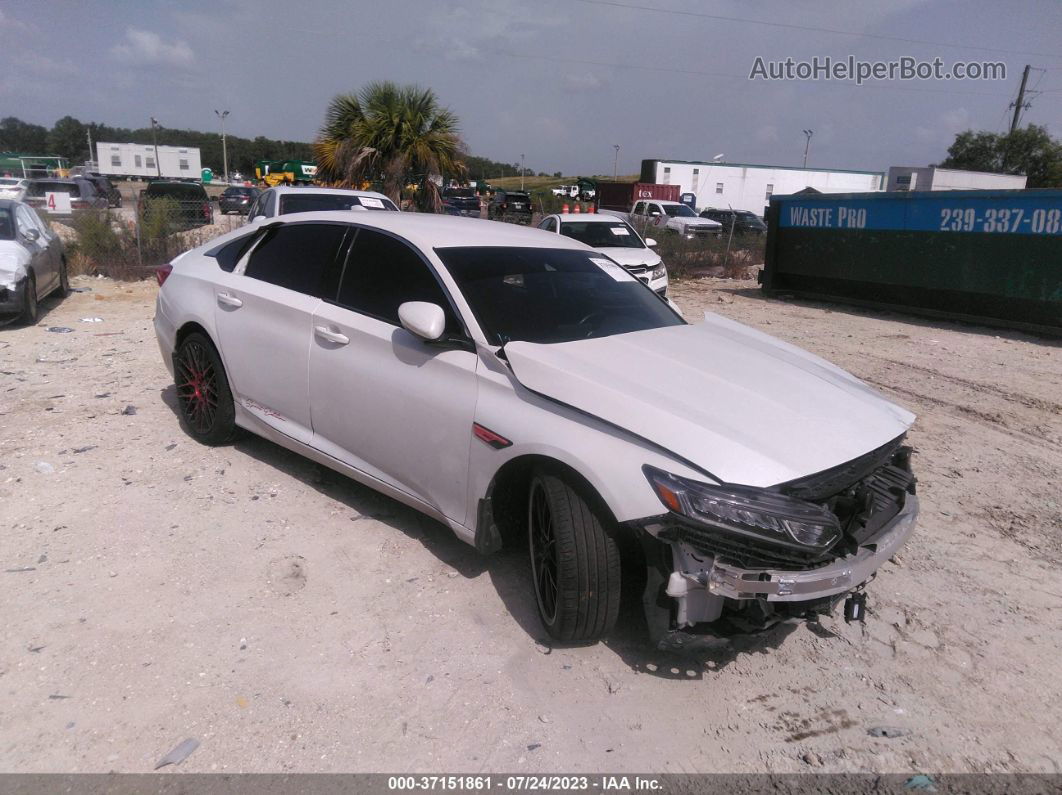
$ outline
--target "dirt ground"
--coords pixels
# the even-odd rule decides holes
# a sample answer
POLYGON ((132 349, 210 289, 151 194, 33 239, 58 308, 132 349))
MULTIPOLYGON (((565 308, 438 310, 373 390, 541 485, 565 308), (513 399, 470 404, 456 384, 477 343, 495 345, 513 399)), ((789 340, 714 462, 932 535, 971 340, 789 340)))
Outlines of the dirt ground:
POLYGON ((79 278, 74 285, 92 290, 47 303, 39 327, 0 329, 0 771, 145 771, 185 737, 201 742, 179 771, 640 771, 644 772, 765 771, 1062 771, 1060 651, 1062 647, 1062 351, 1057 343, 1023 335, 799 301, 765 300, 751 283, 707 279, 676 285, 673 296, 689 318, 708 308, 825 355, 920 415, 911 436, 924 514, 911 544, 872 582, 866 627, 829 617, 818 626, 783 625, 758 636, 707 643, 677 654, 647 648, 637 615, 625 615, 614 640, 588 647, 549 647, 537 622, 523 550, 482 558, 432 521, 253 436, 221 449, 201 448, 182 433, 151 325, 155 286, 79 278), (904 737, 872 737, 877 727, 901 729, 904 737))

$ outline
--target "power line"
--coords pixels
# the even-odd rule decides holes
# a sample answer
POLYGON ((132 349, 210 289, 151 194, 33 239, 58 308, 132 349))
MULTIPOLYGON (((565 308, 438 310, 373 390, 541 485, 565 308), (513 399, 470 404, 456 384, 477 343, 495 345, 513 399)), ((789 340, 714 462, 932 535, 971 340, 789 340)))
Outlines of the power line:
POLYGON ((1057 59, 1062 58, 1058 53, 1045 53, 942 42, 829 28, 736 17, 701 12, 687 11, 616 2, 612 0, 576 0, 585 4, 596 5, 674 15, 750 24, 787 29, 852 36, 905 43, 1010 54, 1057 59))

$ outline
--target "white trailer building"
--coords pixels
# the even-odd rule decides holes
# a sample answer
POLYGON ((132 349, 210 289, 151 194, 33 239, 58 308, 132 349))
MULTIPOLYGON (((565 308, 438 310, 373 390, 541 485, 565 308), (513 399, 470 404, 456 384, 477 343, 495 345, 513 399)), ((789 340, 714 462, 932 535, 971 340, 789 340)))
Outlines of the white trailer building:
POLYGON ((991 189, 996 190, 1022 190, 1026 188, 1027 176, 939 168, 939 167, 893 167, 888 170, 887 191, 923 191, 991 189))
POLYGON ((97 142, 97 159, 100 174, 123 178, 145 179, 158 177, 193 180, 200 180, 202 176, 200 150, 195 147, 158 146, 158 163, 156 163, 156 148, 151 144, 97 142))
POLYGON ((678 184, 682 193, 694 193, 697 211, 708 208, 743 210, 762 216, 771 196, 796 193, 808 187, 823 193, 876 192, 884 189, 884 172, 799 168, 791 167, 697 161, 663 160, 643 160, 640 181, 659 184, 678 184))

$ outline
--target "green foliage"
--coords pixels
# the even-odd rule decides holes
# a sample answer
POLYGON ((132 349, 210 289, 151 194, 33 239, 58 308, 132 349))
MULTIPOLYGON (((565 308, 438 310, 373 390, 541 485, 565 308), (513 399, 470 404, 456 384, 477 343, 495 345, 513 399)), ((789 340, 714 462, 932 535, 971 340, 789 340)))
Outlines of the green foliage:
POLYGON ((691 239, 657 228, 650 224, 637 230, 645 237, 657 240, 656 251, 664 261, 671 279, 680 280, 707 272, 734 278, 751 278, 753 266, 763 263, 765 250, 765 236, 734 236, 729 242, 729 253, 727 253, 728 239, 725 234, 717 239, 691 239))
POLYGON ((92 212, 75 215, 72 225, 78 235, 78 252, 93 261, 104 262, 121 246, 120 236, 112 224, 108 213, 96 213, 92 212))
POLYGON ((441 205, 439 190, 430 177, 440 175, 444 178, 464 178, 466 170, 461 158, 462 145, 458 133, 458 120, 452 112, 440 106, 433 91, 413 85, 400 86, 389 81, 369 83, 356 94, 339 94, 330 102, 319 138, 314 144, 319 177, 325 181, 354 186, 380 181, 386 194, 396 200, 400 199, 402 188, 411 183, 417 186, 414 197, 419 209, 437 211, 441 205))
POLYGON ((47 144, 48 130, 43 126, 26 123, 15 117, 7 117, 0 120, 0 151, 42 154, 47 150, 47 144))
POLYGON ((141 244, 154 244, 182 228, 181 207, 176 200, 164 197, 142 201, 143 207, 140 226, 141 244))
POLYGON ((948 157, 940 163, 939 167, 1010 174, 1024 174, 1028 177, 1027 187, 1033 188, 1062 187, 1062 142, 1051 138, 1045 127, 1032 125, 1004 135, 983 131, 976 132, 969 130, 958 134, 948 150, 948 157))

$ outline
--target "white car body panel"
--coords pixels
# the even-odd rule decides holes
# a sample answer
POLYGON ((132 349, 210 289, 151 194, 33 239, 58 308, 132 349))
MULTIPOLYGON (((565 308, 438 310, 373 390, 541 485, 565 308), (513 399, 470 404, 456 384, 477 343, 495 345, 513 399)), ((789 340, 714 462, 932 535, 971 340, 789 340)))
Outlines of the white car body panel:
POLYGON ((833 467, 874 449, 904 433, 915 416, 830 364, 719 317, 707 313, 703 323, 551 345, 512 342, 505 349, 517 379, 529 389, 580 409, 652 441, 706 470, 721 482, 764 487, 786 482, 833 467))

